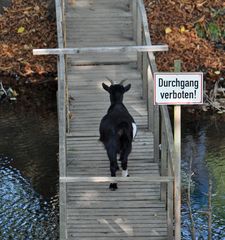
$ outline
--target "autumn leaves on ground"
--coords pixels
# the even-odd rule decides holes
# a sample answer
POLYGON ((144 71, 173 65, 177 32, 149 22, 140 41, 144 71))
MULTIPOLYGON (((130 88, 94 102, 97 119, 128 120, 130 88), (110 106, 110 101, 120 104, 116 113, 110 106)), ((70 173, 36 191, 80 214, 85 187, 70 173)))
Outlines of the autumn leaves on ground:
MULTIPOLYGON (((154 44, 165 43, 169 45, 169 52, 157 54, 157 64, 160 71, 173 71, 173 60, 178 59, 183 61, 182 71, 203 71, 208 82, 215 82, 219 78, 224 77, 225 60, 224 53, 225 35, 224 24, 224 13, 225 5, 223 0, 211 1, 198 0, 194 1, 190 0, 144 0, 148 16, 151 35, 154 44)), ((33 76, 44 76, 56 72, 56 58, 52 56, 33 56, 32 51, 35 48, 53 48, 57 46, 56 39, 56 29, 55 22, 48 19, 46 1, 36 0, 32 1, 28 0, 13 0, 12 4, 9 8, 5 9, 5 13, 0 17, 0 75, 17 75, 21 77, 34 79, 30 81, 38 81, 33 76)))
MULTIPOLYGON (((55 22, 48 19, 47 6, 46 1, 34 0, 32 1, 28 0, 14 0, 9 8, 5 9, 4 14, 0 18, 0 70, 1 75, 17 76, 26 78, 28 77, 46 75, 56 72, 56 58, 51 56, 33 56, 32 50, 35 48, 56 48, 56 27, 55 22)), ((32 81, 36 81, 34 77, 32 81)))
POLYGON ((204 78, 207 82, 208 88, 213 87, 214 82, 224 77, 225 72, 225 56, 224 52, 225 48, 225 4, 223 0, 212 1, 200 0, 193 1, 191 0, 145 0, 152 40, 154 44, 165 43, 169 45, 169 52, 157 54, 157 63, 159 71, 173 71, 173 62, 176 58, 182 60, 182 71, 203 71, 205 74, 204 78))

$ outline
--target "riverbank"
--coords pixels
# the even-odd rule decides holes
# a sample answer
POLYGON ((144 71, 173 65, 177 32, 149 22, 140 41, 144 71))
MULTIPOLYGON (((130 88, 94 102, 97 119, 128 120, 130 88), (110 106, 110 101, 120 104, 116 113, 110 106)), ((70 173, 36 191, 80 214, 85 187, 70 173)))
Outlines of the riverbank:
POLYGON ((220 0, 216 1, 208 1, 174 0, 168 1, 144 0, 148 18, 151 37, 154 45, 159 43, 168 44, 169 48, 169 52, 160 53, 156 53, 156 60, 159 71, 174 71, 174 60, 178 59, 182 61, 182 71, 193 72, 203 72, 204 76, 204 105, 198 106, 191 106, 186 108, 189 112, 204 111, 225 113, 225 56, 224 52, 225 48, 225 20, 224 16, 225 12, 225 6, 224 1, 220 0))
MULTIPOLYGON (((57 45, 57 39, 56 26, 54 17, 54 9, 51 5, 51 10, 49 7, 51 1, 47 0, 43 1, 36 0, 32 1, 27 1, 15 0, 10 5, 7 1, 7 7, 4 8, 4 12, 0 16, 0 30, 1 34, 0 39, 0 81, 2 83, 5 90, 11 88, 14 92, 12 99, 17 99, 17 102, 24 102, 25 106, 29 106, 32 98, 43 99, 50 100, 48 99, 54 97, 57 89, 57 71, 56 62, 57 60, 55 56, 33 56, 32 52, 34 48, 55 48, 57 45)), ((8 100, 6 97, 4 101, 8 100)))
POLYGON ((202 71, 204 74, 204 79, 207 85, 207 89, 213 88, 216 81, 220 79, 224 81, 225 73, 225 57, 224 53, 225 47, 225 35, 224 22, 225 6, 224 1, 220 0, 216 1, 208 1, 174 0, 168 1, 164 0, 160 1, 155 1, 145 0, 145 4, 147 13, 152 41, 154 44, 165 43, 169 45, 169 51, 164 53, 157 53, 156 58, 159 71, 174 71, 174 60, 179 59, 182 61, 182 71, 191 71, 189 72, 202 71))
POLYGON ((54 18, 51 18, 49 14, 49 0, 41 1, 37 0, 31 1, 14 0, 9 7, 5 8, 4 12, 0 17, 0 30, 1 34, 0 39, 0 74, 3 84, 7 85, 9 80, 6 76, 11 78, 10 79, 11 88, 15 85, 20 85, 30 83, 28 84, 39 82, 45 82, 47 77, 56 77, 56 57, 52 56, 33 56, 32 50, 36 48, 55 48, 57 45, 57 41, 56 26, 54 18))
MULTIPOLYGON (((173 61, 179 58, 182 62, 182 71, 203 71, 206 85, 207 104, 202 109, 200 106, 200 111, 204 111, 213 108, 221 112, 225 111, 225 56, 224 51, 225 45, 224 16, 225 6, 222 0, 214 2, 200 1, 195 2, 188 0, 184 2, 179 0, 167 1, 155 1, 145 0, 151 35, 153 44, 168 43, 170 51, 156 54, 156 60, 159 71, 173 71, 173 61), (223 101, 216 101, 219 97, 223 101)), ((53 82, 55 85, 52 91, 55 91, 57 83, 57 77, 56 56, 33 56, 32 50, 35 48, 55 48, 57 45, 57 40, 56 25, 54 17, 50 17, 49 10, 49 5, 53 1, 47 0, 42 1, 38 0, 31 1, 14 0, 11 5, 7 7, 2 15, 0 15, 0 47, 2 50, 0 53, 0 80, 6 88, 12 87, 21 96, 30 94, 29 89, 43 88, 47 87, 46 82, 53 82)), ((54 6, 51 10, 51 15, 54 16, 54 6)))

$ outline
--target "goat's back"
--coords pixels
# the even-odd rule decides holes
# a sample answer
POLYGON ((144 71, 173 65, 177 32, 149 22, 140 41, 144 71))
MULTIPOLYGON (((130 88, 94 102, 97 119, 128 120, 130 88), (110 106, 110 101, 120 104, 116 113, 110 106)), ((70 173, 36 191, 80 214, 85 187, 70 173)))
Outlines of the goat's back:
POLYGON ((118 140, 122 138, 126 138, 127 140, 132 141, 132 124, 134 121, 132 117, 127 110, 124 105, 117 106, 112 107, 110 107, 107 114, 102 118, 100 125, 100 140, 104 143, 108 141, 108 140, 112 138, 116 138, 118 140))

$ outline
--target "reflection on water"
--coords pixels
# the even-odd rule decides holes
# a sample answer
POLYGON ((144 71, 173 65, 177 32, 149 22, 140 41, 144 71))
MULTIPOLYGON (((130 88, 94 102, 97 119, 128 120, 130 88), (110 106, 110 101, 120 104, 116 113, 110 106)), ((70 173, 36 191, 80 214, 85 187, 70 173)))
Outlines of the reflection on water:
POLYGON ((10 239, 15 240, 39 240, 46 239, 53 240, 58 239, 58 198, 57 194, 58 180, 58 166, 57 159, 58 145, 57 116, 55 108, 48 108, 40 106, 36 109, 24 109, 18 105, 4 104, 0 106, 0 131, 1 135, 0 140, 0 240, 6 240, 10 239))
MULTIPOLYGON (((191 200, 197 239, 207 239, 208 233, 208 218, 205 213, 208 209, 208 187, 209 177, 213 182, 212 202, 213 212, 213 225, 212 223, 213 240, 220 240, 225 239, 225 136, 224 121, 216 124, 209 120, 205 121, 202 120, 198 130, 193 132, 194 126, 183 126, 182 166, 184 175, 188 173, 190 158, 192 155, 192 171, 194 174, 192 177, 192 195, 191 200)), ((182 229, 183 239, 186 240, 191 239, 190 232, 190 227, 189 214, 185 196, 185 194, 183 195, 182 214, 182 223, 183 231, 182 229)))

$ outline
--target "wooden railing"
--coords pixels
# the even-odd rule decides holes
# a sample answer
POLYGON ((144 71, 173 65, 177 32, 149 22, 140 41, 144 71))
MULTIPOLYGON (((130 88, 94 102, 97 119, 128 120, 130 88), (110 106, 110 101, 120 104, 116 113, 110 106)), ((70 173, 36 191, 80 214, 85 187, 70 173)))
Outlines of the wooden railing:
MULTIPOLYGON (((161 182, 161 200, 166 201, 168 222, 168 239, 173 239, 180 240, 180 208, 179 203, 174 203, 174 196, 180 195, 176 187, 179 183, 179 178, 175 173, 175 169, 177 159, 175 155, 174 140, 170 118, 167 106, 154 106, 154 90, 153 77, 155 72, 157 72, 157 68, 154 56, 152 52, 143 52, 137 54, 137 66, 142 75, 143 83, 143 98, 146 99, 148 107, 148 126, 154 135, 154 144, 155 148, 154 151, 155 161, 159 162, 161 177, 173 178, 174 182, 170 181, 166 183, 161 182)), ((132 12, 134 25, 134 38, 136 41, 137 45, 152 45, 145 8, 143 0, 130 0, 130 7, 132 12)))
MULTIPOLYGON (((39 55, 47 55, 49 54, 58 55, 58 106, 59 128, 59 160, 60 182, 60 240, 67 239, 66 204, 66 182, 87 181, 94 180, 89 178, 85 179, 68 178, 66 172, 66 134, 69 128, 69 117, 68 94, 68 89, 66 75, 66 54, 79 54, 83 52, 87 53, 120 52, 137 52, 137 65, 142 75, 143 97, 146 100, 148 108, 148 126, 154 135, 154 152, 156 161, 158 162, 161 170, 161 177, 157 178, 136 179, 142 181, 158 182, 161 183, 161 199, 167 203, 168 231, 168 239, 173 239, 173 222, 177 223, 175 216, 178 216, 174 202, 174 194, 179 194, 174 191, 174 181, 176 181, 176 176, 174 173, 174 166, 176 162, 174 151, 173 135, 168 110, 166 106, 157 107, 153 103, 153 95, 154 91, 153 80, 153 75, 157 70, 154 56, 152 52, 156 50, 164 51, 168 48, 164 46, 153 46, 151 42, 147 18, 143 2, 143 0, 130 0, 130 5, 133 15, 134 29, 134 38, 137 42, 137 46, 121 47, 73 48, 67 49, 65 43, 64 8, 64 0, 55 0, 56 6, 57 21, 58 41, 58 49, 40 49, 34 50, 34 54, 39 55), (161 151, 158 149, 161 144, 161 151)), ((112 178, 101 178, 100 176, 99 181, 112 181, 112 178)), ((123 178, 117 178, 118 181, 128 181, 123 178)), ((174 238, 177 240, 180 238, 174 238)))
MULTIPOLYGON (((58 56, 57 69, 58 67, 58 87, 57 98, 59 130, 59 177, 66 177, 66 139, 68 111, 66 101, 68 104, 68 91, 66 75, 66 55, 60 53, 58 56)), ((63 182, 59 182, 59 210, 60 232, 60 240, 67 239, 67 234, 66 230, 67 226, 66 209, 66 201, 67 203, 66 194, 66 184, 63 182)), ((58 47, 61 48, 65 48, 65 29, 64 25, 65 21, 64 20, 64 8, 65 8, 63 0, 55 0, 56 18, 57 23, 57 27, 58 47)))

